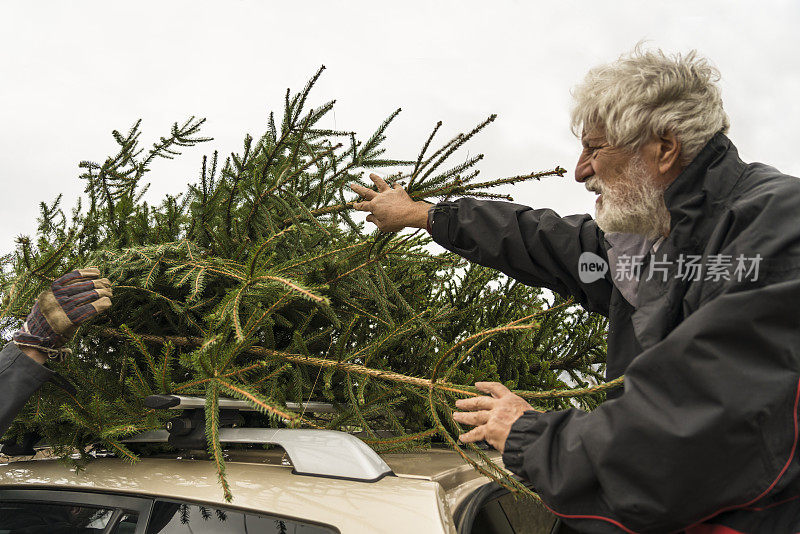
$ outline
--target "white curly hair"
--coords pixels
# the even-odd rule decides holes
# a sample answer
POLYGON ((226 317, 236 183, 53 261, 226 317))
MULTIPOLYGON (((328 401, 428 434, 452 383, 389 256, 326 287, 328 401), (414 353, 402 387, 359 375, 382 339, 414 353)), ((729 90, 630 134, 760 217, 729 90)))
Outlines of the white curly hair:
POLYGON ((582 83, 573 89, 574 104, 571 114, 572 131, 579 138, 584 131, 599 129, 604 131, 606 139, 611 145, 635 151, 653 135, 661 135, 671 130, 681 143, 681 165, 687 165, 717 132, 727 133, 730 123, 723 106, 720 90, 717 84, 720 78, 719 71, 706 59, 693 50, 686 54, 667 55, 661 50, 644 50, 640 42, 631 52, 620 57, 617 61, 590 69, 582 83))

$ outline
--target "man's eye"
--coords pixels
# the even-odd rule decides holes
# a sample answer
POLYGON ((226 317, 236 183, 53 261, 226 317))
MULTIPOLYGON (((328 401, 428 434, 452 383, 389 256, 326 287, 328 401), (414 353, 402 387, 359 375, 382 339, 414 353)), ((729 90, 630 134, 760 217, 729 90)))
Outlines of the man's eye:
POLYGON ((587 146, 585 150, 590 154, 594 155, 598 150, 608 147, 610 145, 601 145, 597 146, 587 146))

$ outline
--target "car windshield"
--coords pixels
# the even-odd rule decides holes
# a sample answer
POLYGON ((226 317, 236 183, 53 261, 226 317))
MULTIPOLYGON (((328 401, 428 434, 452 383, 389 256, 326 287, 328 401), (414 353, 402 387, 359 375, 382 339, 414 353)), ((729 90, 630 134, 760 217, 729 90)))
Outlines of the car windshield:
POLYGON ((72 504, 54 504, 38 502, 7 502, 0 504, 0 534, 99 534, 106 528, 114 513, 115 509, 72 504))

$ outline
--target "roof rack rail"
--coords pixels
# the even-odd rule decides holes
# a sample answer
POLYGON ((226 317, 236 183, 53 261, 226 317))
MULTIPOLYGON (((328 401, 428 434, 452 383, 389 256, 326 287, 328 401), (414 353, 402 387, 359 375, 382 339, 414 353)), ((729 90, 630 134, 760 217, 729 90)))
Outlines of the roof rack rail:
MULTIPOLYGON (((220 443, 273 444, 282 447, 293 464, 295 473, 299 474, 339 478, 369 482, 378 480, 387 475, 393 475, 392 471, 379 455, 359 438, 345 432, 331 430, 267 428, 231 428, 241 421, 238 410, 253 411, 252 406, 241 400, 220 398, 219 402, 220 410, 220 443)), ((155 430, 141 433, 123 440, 124 443, 167 443, 178 448, 203 449, 207 447, 205 429, 204 398, 172 395, 152 395, 145 398, 145 405, 154 409, 187 410, 183 415, 171 419, 165 423, 166 430, 155 430)), ((335 411, 332 406, 324 403, 306 403, 302 405, 294 403, 297 408, 316 413, 330 413, 335 411)), ((292 408, 292 403, 287 403, 287 407, 292 408)))
MULTIPOLYGON (((157 409, 170 409, 174 410, 181 409, 204 408, 206 400, 202 397, 159 394, 161 395, 151 395, 145 398, 144 403, 148 408, 157 409)), ((329 403, 317 402, 311 401, 303 403, 288 402, 284 405, 291 411, 311 413, 337 413, 335 406, 329 403)), ((226 398, 219 398, 219 405, 220 409, 233 409, 241 411, 257 411, 252 405, 242 400, 226 398)))
MULTIPOLYGON (((345 432, 330 430, 301 429, 235 428, 220 428, 220 443, 259 444, 274 444, 283 448, 293 465, 296 474, 338 478, 368 482, 372 482, 394 473, 378 454, 359 438, 345 432)), ((142 433, 123 440, 124 443, 162 443, 169 442, 170 434, 168 430, 156 430, 142 433)))

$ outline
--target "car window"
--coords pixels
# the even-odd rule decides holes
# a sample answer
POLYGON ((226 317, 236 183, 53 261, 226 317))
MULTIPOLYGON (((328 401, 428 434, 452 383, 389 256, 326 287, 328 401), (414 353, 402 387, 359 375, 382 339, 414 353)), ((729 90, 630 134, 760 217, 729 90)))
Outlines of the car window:
MULTIPOLYGON (((57 504, 37 502, 8 502, 0 504, 0 534, 98 534, 102 533, 114 516, 115 509, 73 504, 57 504)), ((136 520, 134 517, 133 524, 135 529, 136 520)))
POLYGON ((138 527, 143 532, 143 525, 138 525, 140 518, 146 517, 152 505, 152 499, 132 496, 89 492, 31 488, 19 489, 5 489, 0 489, 0 534, 100 534, 106 532, 110 534, 134 534, 138 527))
POLYGON ((134 513, 123 513, 116 525, 112 531, 112 534, 133 534, 136 529, 138 518, 138 514, 134 513))
POLYGON ((147 534, 215 534, 220 532, 245 534, 249 533, 270 534, 326 534, 339 532, 333 528, 306 522, 248 512, 217 508, 196 504, 161 501, 156 501, 147 528, 147 534))

